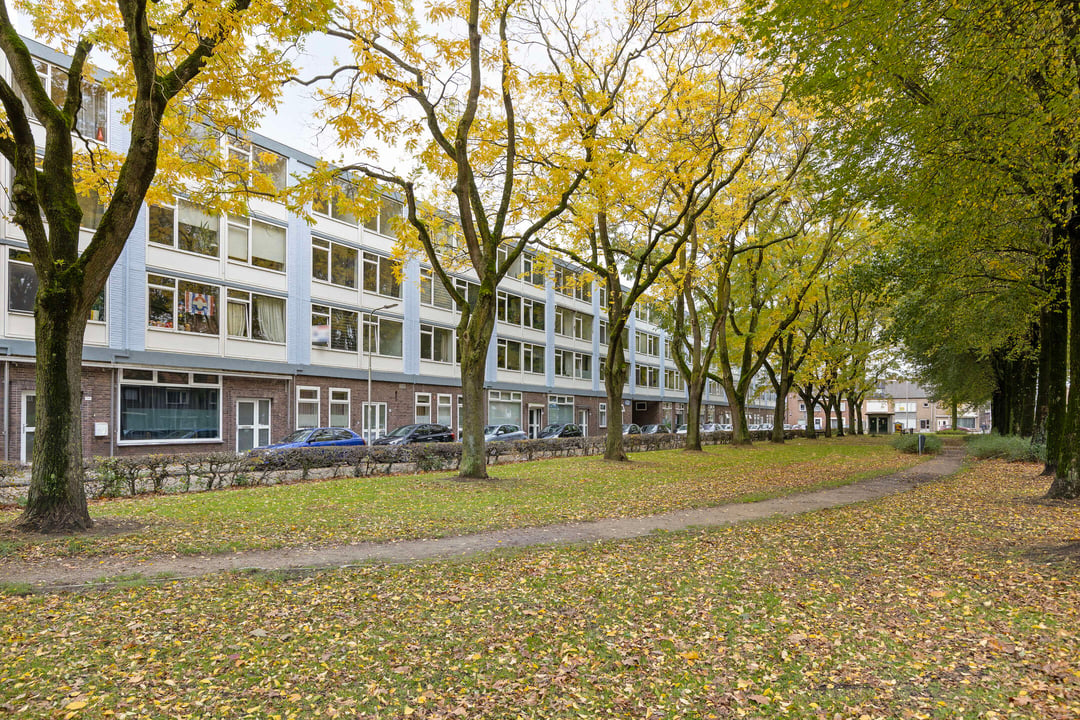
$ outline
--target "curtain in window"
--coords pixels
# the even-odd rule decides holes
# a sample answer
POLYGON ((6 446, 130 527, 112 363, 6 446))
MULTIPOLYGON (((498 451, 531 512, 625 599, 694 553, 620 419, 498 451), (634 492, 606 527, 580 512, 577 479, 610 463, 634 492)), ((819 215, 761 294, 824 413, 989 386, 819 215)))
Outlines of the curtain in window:
POLYGON ((285 270, 286 248, 286 232, 284 228, 259 222, 252 222, 251 246, 252 260, 253 264, 270 269, 279 270, 285 270))
POLYGON ((232 336, 245 337, 249 337, 248 316, 248 305, 241 303, 228 302, 227 312, 228 334, 232 336))
POLYGON ((262 339, 277 343, 285 343, 286 339, 285 320, 286 304, 283 299, 260 296, 255 296, 254 303, 255 319, 258 325, 262 339))

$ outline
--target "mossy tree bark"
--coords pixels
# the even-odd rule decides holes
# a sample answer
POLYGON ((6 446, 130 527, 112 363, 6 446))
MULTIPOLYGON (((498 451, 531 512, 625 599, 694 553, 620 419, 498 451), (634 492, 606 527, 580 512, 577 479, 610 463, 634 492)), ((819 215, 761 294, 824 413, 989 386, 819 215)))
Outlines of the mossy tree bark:
MULTIPOLYGON (((191 51, 166 73, 158 75, 153 33, 142 3, 119 1, 135 82, 131 108, 129 150, 113 182, 110 199, 86 250, 79 251, 82 214, 75 188, 73 132, 82 108, 83 70, 94 44, 84 38, 74 45, 63 102, 57 106, 50 91, 43 87, 32 55, 9 20, 6 4, 0 3, 0 46, 11 68, 12 84, 0 78, 0 99, 6 112, 5 127, 10 135, 0 138, 0 152, 15 170, 11 189, 12 221, 25 233, 38 283, 35 311, 37 421, 28 504, 18 523, 23 529, 41 532, 80 530, 91 526, 83 485, 81 391, 83 335, 89 310, 102 289, 134 226, 145 194, 156 172, 162 118, 170 101, 200 72, 227 35, 235 30, 235 19, 227 13, 204 29, 191 51), (27 109, 44 129, 45 143, 40 170, 37 166, 36 144, 27 109)), ((249 0, 234 0, 233 15, 240 15, 248 8, 249 0)))

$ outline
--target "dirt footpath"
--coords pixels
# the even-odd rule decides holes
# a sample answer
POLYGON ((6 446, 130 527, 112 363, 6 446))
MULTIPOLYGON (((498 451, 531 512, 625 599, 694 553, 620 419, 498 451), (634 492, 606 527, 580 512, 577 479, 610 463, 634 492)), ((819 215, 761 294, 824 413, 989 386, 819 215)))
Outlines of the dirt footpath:
POLYGON ((0 582, 29 584, 40 590, 74 589, 104 579, 133 574, 144 576, 193 577, 217 572, 243 570, 293 570, 309 568, 333 568, 365 563, 403 563, 432 559, 462 557, 502 548, 590 542, 634 538, 657 531, 677 531, 693 527, 725 525, 780 515, 791 515, 880 498, 956 472, 963 462, 963 448, 946 448, 943 455, 900 472, 835 488, 786 496, 764 501, 678 511, 640 518, 617 518, 571 524, 500 530, 456 537, 375 543, 371 542, 325 547, 301 547, 208 556, 165 556, 142 561, 119 558, 77 558, 49 563, 11 565, 4 569, 0 582))

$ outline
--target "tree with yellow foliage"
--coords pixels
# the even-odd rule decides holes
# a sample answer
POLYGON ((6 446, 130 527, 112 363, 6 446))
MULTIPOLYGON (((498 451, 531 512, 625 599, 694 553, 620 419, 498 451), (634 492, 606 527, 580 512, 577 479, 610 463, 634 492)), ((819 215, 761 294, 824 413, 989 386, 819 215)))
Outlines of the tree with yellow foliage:
MULTIPOLYGON (((115 3, 17 2, 14 9, 29 16, 36 33, 70 56, 68 67, 58 70, 47 88, 27 45, 14 28, 7 2, 0 0, 0 46, 11 70, 12 83, 0 78, 0 100, 5 114, 0 122, 0 151, 12 166, 14 179, 10 191, 14 224, 24 232, 38 281, 35 311, 37 421, 28 501, 19 525, 35 532, 86 528, 91 525, 83 485, 81 404, 83 337, 88 316, 131 232, 160 162, 177 152, 175 145, 162 143, 163 129, 199 120, 242 128, 255 117, 254 108, 274 97, 279 83, 293 71, 280 51, 313 28, 327 8, 322 4, 241 0, 219 3, 157 2, 119 0, 115 3), (116 70, 103 84, 123 108, 128 139, 110 146, 82 132, 84 116, 93 111, 89 91, 95 52, 116 70), (93 232, 81 229, 87 197, 104 207, 93 232)), ((186 162, 171 162, 178 172, 186 162)))

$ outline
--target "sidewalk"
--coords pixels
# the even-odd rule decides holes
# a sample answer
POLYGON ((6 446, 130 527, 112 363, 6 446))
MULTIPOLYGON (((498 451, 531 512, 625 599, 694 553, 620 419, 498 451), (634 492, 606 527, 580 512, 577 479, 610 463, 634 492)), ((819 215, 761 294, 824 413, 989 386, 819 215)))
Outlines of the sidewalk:
POLYGON ((77 589, 103 579, 137 574, 147 578, 164 577, 171 579, 193 577, 224 571, 326 569, 366 563, 400 563, 462 557, 504 548, 593 542, 634 538, 657 531, 677 531, 695 527, 725 525, 783 515, 792 515, 881 498, 956 472, 962 465, 964 449, 947 447, 941 455, 904 471, 843 486, 751 503, 740 503, 673 512, 638 518, 617 518, 571 524, 501 530, 456 537, 382 543, 363 543, 315 548, 301 547, 208 556, 165 556, 139 562, 123 558, 79 558, 48 564, 15 564, 3 569, 0 582, 28 584, 39 590, 77 589))

